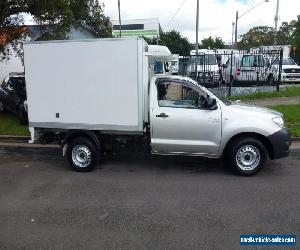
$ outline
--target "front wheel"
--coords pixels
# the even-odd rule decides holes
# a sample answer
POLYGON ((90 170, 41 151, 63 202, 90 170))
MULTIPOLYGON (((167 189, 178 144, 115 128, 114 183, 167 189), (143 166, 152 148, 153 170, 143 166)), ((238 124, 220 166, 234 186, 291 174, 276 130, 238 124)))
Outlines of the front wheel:
POLYGON ((68 146, 67 153, 67 157, 70 164, 73 169, 79 172, 86 172, 91 171, 95 168, 97 164, 98 154, 96 147, 93 142, 89 139, 85 137, 77 137, 70 142, 68 146))
POLYGON ((233 169, 239 174, 244 176, 248 176, 256 174, 260 170, 264 164, 266 160, 267 156, 266 150, 263 144, 258 140, 254 138, 249 137, 249 138, 238 139, 232 143, 227 152, 226 159, 233 169))

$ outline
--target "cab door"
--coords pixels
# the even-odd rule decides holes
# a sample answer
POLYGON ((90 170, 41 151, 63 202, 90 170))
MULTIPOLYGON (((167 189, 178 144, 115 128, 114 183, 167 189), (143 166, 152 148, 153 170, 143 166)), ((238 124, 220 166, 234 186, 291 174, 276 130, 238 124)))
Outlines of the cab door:
POLYGON ((172 80, 163 81, 159 79, 156 84, 152 84, 151 89, 150 115, 151 127, 151 144, 153 153, 164 154, 179 154, 202 155, 210 155, 212 156, 217 155, 221 140, 221 111, 219 106, 216 110, 211 110, 201 107, 201 100, 206 95, 190 83, 184 81, 172 80))

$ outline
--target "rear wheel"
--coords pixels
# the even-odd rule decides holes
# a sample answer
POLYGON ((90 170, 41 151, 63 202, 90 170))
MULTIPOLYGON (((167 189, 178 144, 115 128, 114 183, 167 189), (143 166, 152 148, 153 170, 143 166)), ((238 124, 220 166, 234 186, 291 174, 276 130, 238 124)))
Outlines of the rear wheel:
POLYGON ((93 170, 96 166, 97 165, 98 153, 96 147, 93 142, 89 139, 85 137, 78 137, 74 139, 69 143, 67 152, 67 156, 69 163, 73 169, 79 172, 87 172, 93 170))
POLYGON ((232 168, 239 174, 244 176, 248 176, 256 174, 260 170, 264 164, 266 160, 267 156, 266 150, 263 144, 258 140, 254 138, 249 137, 243 138, 235 140, 229 147, 226 157, 227 163, 229 163, 232 168))

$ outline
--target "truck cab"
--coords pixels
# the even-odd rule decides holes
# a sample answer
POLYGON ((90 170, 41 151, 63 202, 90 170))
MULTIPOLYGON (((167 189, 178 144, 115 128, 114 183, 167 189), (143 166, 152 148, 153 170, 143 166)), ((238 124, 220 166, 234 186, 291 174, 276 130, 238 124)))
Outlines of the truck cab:
POLYGON ((269 153, 270 158, 275 159, 287 156, 289 152, 290 138, 289 131, 285 128, 282 114, 269 109, 237 102, 222 101, 205 88, 188 78, 180 77, 157 77, 151 80, 150 91, 150 101, 151 149, 153 154, 164 154, 179 155, 202 156, 213 158, 218 158, 223 157, 242 174, 247 175, 255 173, 266 159, 269 153))

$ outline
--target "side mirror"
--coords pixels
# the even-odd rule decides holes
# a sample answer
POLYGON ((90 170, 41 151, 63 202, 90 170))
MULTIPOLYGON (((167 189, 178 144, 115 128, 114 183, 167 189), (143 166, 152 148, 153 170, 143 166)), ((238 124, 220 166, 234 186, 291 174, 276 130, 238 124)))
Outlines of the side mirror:
POLYGON ((208 109, 211 110, 216 110, 218 108, 217 103, 215 98, 213 98, 209 97, 208 100, 208 109))
POLYGON ((211 97, 208 95, 206 97, 202 96, 200 98, 201 108, 209 110, 216 110, 218 108, 217 104, 216 99, 211 97))

